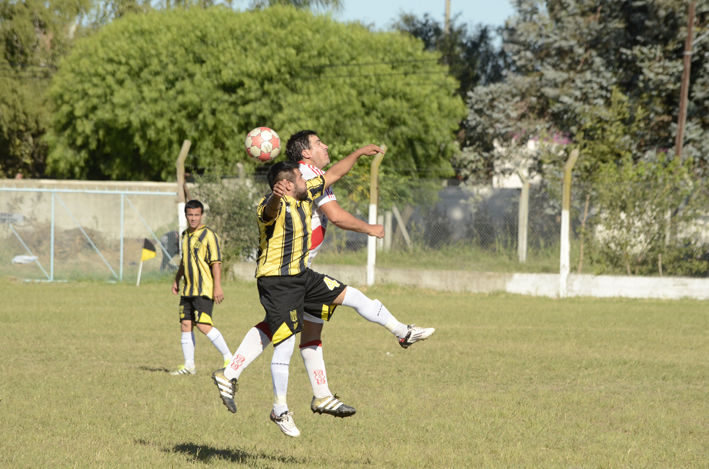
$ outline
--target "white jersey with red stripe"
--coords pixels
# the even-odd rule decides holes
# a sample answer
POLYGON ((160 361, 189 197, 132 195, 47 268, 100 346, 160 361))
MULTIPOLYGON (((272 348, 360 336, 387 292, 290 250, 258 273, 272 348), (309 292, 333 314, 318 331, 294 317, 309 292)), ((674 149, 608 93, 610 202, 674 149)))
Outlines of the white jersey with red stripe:
MULTIPOLYGON (((311 225, 312 231, 310 253, 308 263, 308 267, 310 267, 312 260, 317 254, 323 242, 328 223, 328 220, 320 207, 329 202, 337 200, 332 190, 329 186, 319 198, 315 199, 315 208, 312 213, 311 225)), ((300 170, 305 180, 309 180, 320 175, 324 175, 324 171, 310 164, 300 161, 300 170)))

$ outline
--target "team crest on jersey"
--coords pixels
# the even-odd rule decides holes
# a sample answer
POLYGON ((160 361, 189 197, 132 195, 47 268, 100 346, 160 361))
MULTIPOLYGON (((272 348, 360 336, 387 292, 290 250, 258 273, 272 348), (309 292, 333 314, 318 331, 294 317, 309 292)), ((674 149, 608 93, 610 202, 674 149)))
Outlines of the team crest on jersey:
POLYGON ((193 246, 195 250, 198 250, 202 246, 202 242, 198 241, 200 240, 195 240, 195 241, 193 246))
POLYGON ((331 291, 340 286, 340 283, 333 279, 327 278, 329 277, 324 277, 324 280, 326 284, 331 291))

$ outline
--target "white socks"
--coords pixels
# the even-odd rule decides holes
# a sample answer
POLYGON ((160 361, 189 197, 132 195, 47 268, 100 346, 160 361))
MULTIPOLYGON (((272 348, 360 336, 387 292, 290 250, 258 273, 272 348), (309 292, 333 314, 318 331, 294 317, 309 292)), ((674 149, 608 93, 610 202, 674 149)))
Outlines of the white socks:
POLYGON ((182 332, 181 338, 181 342, 185 363, 185 367, 191 369, 195 369, 195 364, 194 359, 195 349, 194 334, 191 332, 182 332))
POLYGON ((275 416, 279 416, 284 412, 288 412, 288 407, 286 403, 286 399, 289 373, 289 364, 294 349, 295 341, 295 335, 292 336, 280 343, 275 347, 271 365, 271 369, 273 388, 275 399, 273 408, 275 416))
POLYGON ((342 305, 347 306, 352 308, 366 320, 379 324, 387 329, 400 339, 405 337, 407 333, 407 325, 399 322, 388 310, 382 303, 377 300, 372 300, 355 288, 348 286, 346 290, 342 305))
POLYGON ((226 343, 222 335, 214 326, 210 331, 206 336, 223 356, 225 360, 226 359, 231 359, 232 356, 226 343))
POLYGON ((322 341, 312 341, 300 346, 300 352, 312 386, 314 397, 319 399, 333 395, 329 390, 323 356, 322 345, 322 341))
POLYGON ((235 378, 238 379, 243 370, 260 355, 271 342, 268 336, 259 327, 268 326, 264 323, 260 323, 249 330, 236 351, 230 365, 225 369, 224 374, 226 378, 230 380, 235 378))

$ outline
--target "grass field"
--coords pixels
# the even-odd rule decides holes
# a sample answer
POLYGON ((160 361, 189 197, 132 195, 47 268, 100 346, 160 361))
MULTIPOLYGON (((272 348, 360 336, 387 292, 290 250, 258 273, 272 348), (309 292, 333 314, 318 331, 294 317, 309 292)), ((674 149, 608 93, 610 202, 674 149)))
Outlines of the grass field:
MULTIPOLYGON (((176 298, 169 294, 169 283, 148 282, 139 286, 85 282, 41 285, 0 278, 5 300, 0 316, 3 327, 0 356, 0 467, 145 467, 246 467, 269 468, 302 467, 543 467, 706 467, 709 460, 709 312, 706 302, 573 299, 563 301, 507 295, 469 295, 390 287, 368 290, 368 296, 382 300, 400 320, 438 328, 433 338, 403 351, 387 331, 362 320, 349 308, 340 308, 324 331, 324 349, 331 389, 359 412, 345 420, 310 413, 311 390, 299 355, 293 354, 288 402, 303 436, 294 440, 284 436, 268 418, 273 400, 269 372, 270 350, 241 375, 237 415, 226 411, 209 376, 222 359, 206 338, 197 332, 197 376, 175 377, 165 372, 182 363, 176 298)), ((216 309, 214 321, 234 350, 246 331, 263 316, 254 283, 228 283, 225 288, 226 302, 216 309)))

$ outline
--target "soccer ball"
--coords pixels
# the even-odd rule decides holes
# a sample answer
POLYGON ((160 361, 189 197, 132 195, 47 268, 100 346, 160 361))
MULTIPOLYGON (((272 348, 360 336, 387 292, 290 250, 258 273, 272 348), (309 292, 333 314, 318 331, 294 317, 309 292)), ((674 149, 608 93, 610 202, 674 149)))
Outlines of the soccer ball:
POLYGON ((280 139, 276 132, 267 127, 257 127, 247 134, 245 141, 245 146, 247 154, 252 158, 261 162, 267 162, 277 157, 281 150, 281 146, 280 139))

